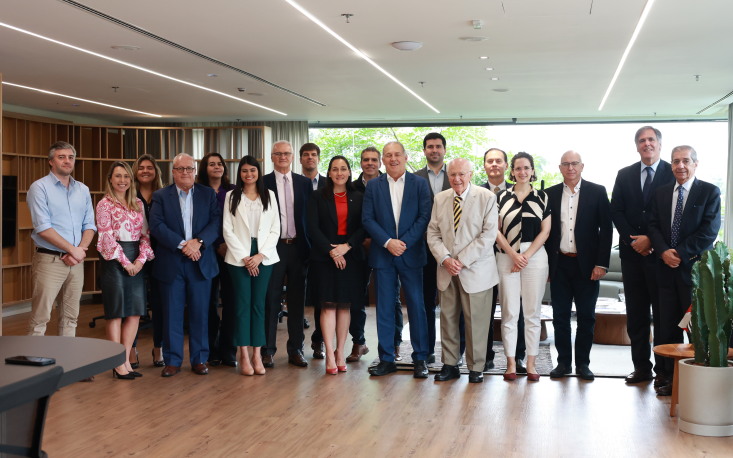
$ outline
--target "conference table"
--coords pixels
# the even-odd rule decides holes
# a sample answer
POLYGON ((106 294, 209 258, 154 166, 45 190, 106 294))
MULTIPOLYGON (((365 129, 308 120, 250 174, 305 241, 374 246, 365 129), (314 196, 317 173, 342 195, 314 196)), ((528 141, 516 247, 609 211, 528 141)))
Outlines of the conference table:
MULTIPOLYGON (((91 377, 120 365, 125 362, 125 350, 121 344, 106 340, 78 337, 44 336, 0 336, 0 397, 0 406, 11 403, 8 397, 17 392, 18 385, 58 366, 63 369, 57 389, 91 377), (45 366, 31 366, 8 364, 4 362, 6 357, 21 356, 50 357, 56 360, 56 364, 45 366)), ((13 438, 24 432, 15 430, 28 423, 27 418, 34 413, 32 409, 16 409, 6 412, 0 412, 0 444, 6 444, 8 438, 13 438)))

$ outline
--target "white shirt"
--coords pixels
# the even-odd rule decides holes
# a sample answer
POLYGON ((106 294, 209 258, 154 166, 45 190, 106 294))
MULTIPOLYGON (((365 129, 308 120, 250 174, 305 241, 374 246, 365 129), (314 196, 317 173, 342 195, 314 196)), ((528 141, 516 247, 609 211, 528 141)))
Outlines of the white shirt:
MULTIPOLYGON (((642 191, 643 189, 646 178, 647 173, 646 169, 647 165, 642 162, 640 163, 641 169, 641 180, 640 182, 641 186, 642 191)), ((649 166, 650 167, 651 167, 653 171, 652 178, 653 179, 655 173, 656 173, 658 165, 660 164, 661 159, 658 159, 655 163, 649 166)))
POLYGON ((292 171, 288 171, 285 175, 275 170, 275 174, 278 197, 278 205, 280 214, 281 230, 281 238, 288 238, 295 237, 297 234, 287 234, 288 228, 288 222, 287 218, 288 212, 293 212, 294 208, 286 208, 285 203, 285 185, 283 177, 287 176, 288 182, 290 189, 291 200, 292 200, 291 204, 294 205, 293 183, 292 176, 292 171))
POLYGON ((240 202, 240 206, 244 206, 245 217, 251 234, 255 235, 259 232, 260 218, 263 211, 263 207, 261 199, 259 196, 254 201, 249 199, 243 192, 242 197, 240 202))
POLYGON ((488 185, 489 189, 496 194, 497 194, 502 191, 506 190, 506 183, 503 179, 498 186, 496 185, 492 184, 489 180, 488 185), (499 189, 497 192, 496 190, 497 186, 499 189))
POLYGON ((398 237, 399 231, 399 218, 400 216, 404 191, 406 173, 403 173, 400 177, 395 180, 387 174, 387 179, 389 186, 393 212, 396 229, 395 237, 398 237))
POLYGON ((678 183, 675 184, 672 198, 672 203, 671 222, 672 224, 674 220, 675 208, 676 207, 679 194, 678 188, 681 186, 684 188, 683 202, 682 205, 683 211, 687 200, 689 193, 691 187, 693 183, 695 178, 693 177, 681 185, 678 184, 678 183))
POLYGON ((575 226, 577 215, 577 210, 582 178, 572 190, 567 184, 563 183, 563 191, 561 203, 560 222, 561 220, 561 230, 560 251, 564 253, 577 253, 575 237, 575 226))

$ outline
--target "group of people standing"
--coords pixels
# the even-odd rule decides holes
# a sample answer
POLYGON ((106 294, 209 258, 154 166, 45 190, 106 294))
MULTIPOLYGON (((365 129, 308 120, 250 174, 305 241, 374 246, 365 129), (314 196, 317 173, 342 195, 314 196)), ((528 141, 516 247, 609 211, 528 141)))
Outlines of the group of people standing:
MULTIPOLYGON (((163 188, 160 169, 152 155, 141 156, 132 167, 122 161, 111 164, 104 194, 96 208, 96 227, 88 188, 71 177, 76 152, 71 144, 58 141, 49 151, 50 174, 32 184, 27 197, 34 225, 32 334, 44 334, 53 301, 59 296, 61 334, 74 335, 83 275, 78 272, 95 231, 99 232, 97 247, 101 257, 101 281, 108 337, 125 345, 128 359, 112 375, 129 380, 142 376, 131 363, 138 361, 134 345, 139 319, 151 305, 154 330, 153 360, 167 378, 180 372, 183 360, 184 306, 188 308, 189 358, 193 373, 208 374, 208 364, 237 366, 243 375, 261 375, 274 366, 277 324, 283 313, 282 298, 287 297, 288 363, 301 367, 309 365, 303 353, 306 303, 315 305, 316 317, 311 343, 315 358, 325 358, 325 373, 336 374, 369 352, 364 336, 369 281, 373 272, 377 299, 376 315, 379 363, 368 370, 376 378, 396 371, 402 327, 400 286, 406 299, 415 378, 428 378, 428 364, 435 362, 436 305, 440 303, 440 335, 443 365, 435 381, 459 379, 464 353, 471 383, 483 382, 483 372, 493 368, 493 319, 498 302, 501 306, 502 341, 507 363, 504 380, 512 381, 525 372, 529 381, 541 380, 535 363, 539 352, 542 297, 549 277, 558 361, 550 376, 558 379, 572 372, 571 308, 576 309, 575 372, 586 381, 595 378, 589 367, 599 283, 608 270, 614 223, 618 231, 634 371, 625 381, 634 383, 652 379, 649 341, 651 304, 655 344, 681 342, 681 331, 676 326, 691 301, 690 265, 715 241, 720 224, 720 190, 694 177, 698 156, 691 146, 674 147, 670 164, 660 159, 661 132, 649 126, 637 130, 635 141, 642 161, 619 171, 610 202, 605 187, 582 179, 583 165, 580 153, 567 150, 558 166, 564 181, 543 191, 532 184, 537 180, 533 156, 520 151, 509 161, 505 151, 492 147, 483 156, 488 183, 472 185, 473 165, 462 157, 445 164, 446 138, 433 131, 422 140, 427 166, 413 174, 407 171, 408 155, 400 142, 388 142, 381 152, 372 146, 361 152, 361 175, 353 182, 350 162, 343 155, 331 158, 325 178, 318 173, 320 147, 308 142, 299 149, 303 175, 292 173, 293 151, 289 141, 276 141, 271 152, 274 171, 264 176, 258 159, 247 155, 238 162, 235 184, 229 183, 226 162, 218 153, 209 153, 201 160, 197 178, 194 158, 184 153, 173 158, 173 184, 163 188), (347 356, 346 340, 350 332, 354 345, 347 356), (387 172, 379 172, 380 158, 387 172)), ((660 396, 670 392, 672 365, 658 358, 655 385, 660 396)))

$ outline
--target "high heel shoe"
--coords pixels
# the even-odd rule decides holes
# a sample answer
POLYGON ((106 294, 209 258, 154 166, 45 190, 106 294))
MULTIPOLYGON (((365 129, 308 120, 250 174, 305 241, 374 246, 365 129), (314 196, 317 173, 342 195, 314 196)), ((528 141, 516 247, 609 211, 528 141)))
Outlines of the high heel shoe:
POLYGON ((151 349, 151 354, 153 361, 154 367, 164 367, 165 365, 165 361, 163 360, 156 360, 155 357, 155 349, 153 349, 152 351, 151 349))
POLYGON ((116 371, 116 369, 112 369, 113 377, 114 378, 125 380, 134 380, 135 376, 131 373, 125 374, 121 374, 116 371))
POLYGON ((338 368, 326 368, 325 370, 326 374, 331 375, 336 375, 338 371, 338 368))
POLYGON ((134 350, 135 358, 135 362, 131 361, 130 362, 131 367, 134 369, 140 368, 139 367, 139 354, 136 347, 133 347, 132 350, 134 350))
POLYGON ((142 377, 143 375, 142 373, 135 371, 129 371, 129 374, 132 374, 134 378, 135 377, 138 378, 138 377, 142 377))
POLYGON ((529 381, 536 382, 540 380, 540 374, 538 373, 534 373, 528 372, 527 375, 527 380, 529 381))
POLYGON ((347 372, 347 366, 345 365, 341 366, 337 366, 338 373, 339 372, 347 372))

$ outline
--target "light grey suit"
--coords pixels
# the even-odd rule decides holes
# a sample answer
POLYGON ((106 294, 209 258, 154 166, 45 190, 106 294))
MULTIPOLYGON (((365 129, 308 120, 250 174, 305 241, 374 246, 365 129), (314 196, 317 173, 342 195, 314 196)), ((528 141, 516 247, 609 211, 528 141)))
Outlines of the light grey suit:
POLYGON ((498 224, 496 197, 493 192, 479 186, 471 185, 465 200, 462 204, 462 214, 457 230, 454 232, 453 213, 454 190, 450 189, 439 193, 435 197, 427 235, 428 245, 438 264, 437 283, 441 296, 441 337, 443 349, 442 363, 455 366, 459 358, 459 317, 462 309, 464 315, 466 332, 466 354, 469 370, 483 372, 490 321, 492 290, 499 280, 494 253, 494 246, 498 224), (443 260, 448 256, 461 262, 464 266, 458 276, 452 276, 442 265, 443 260))

